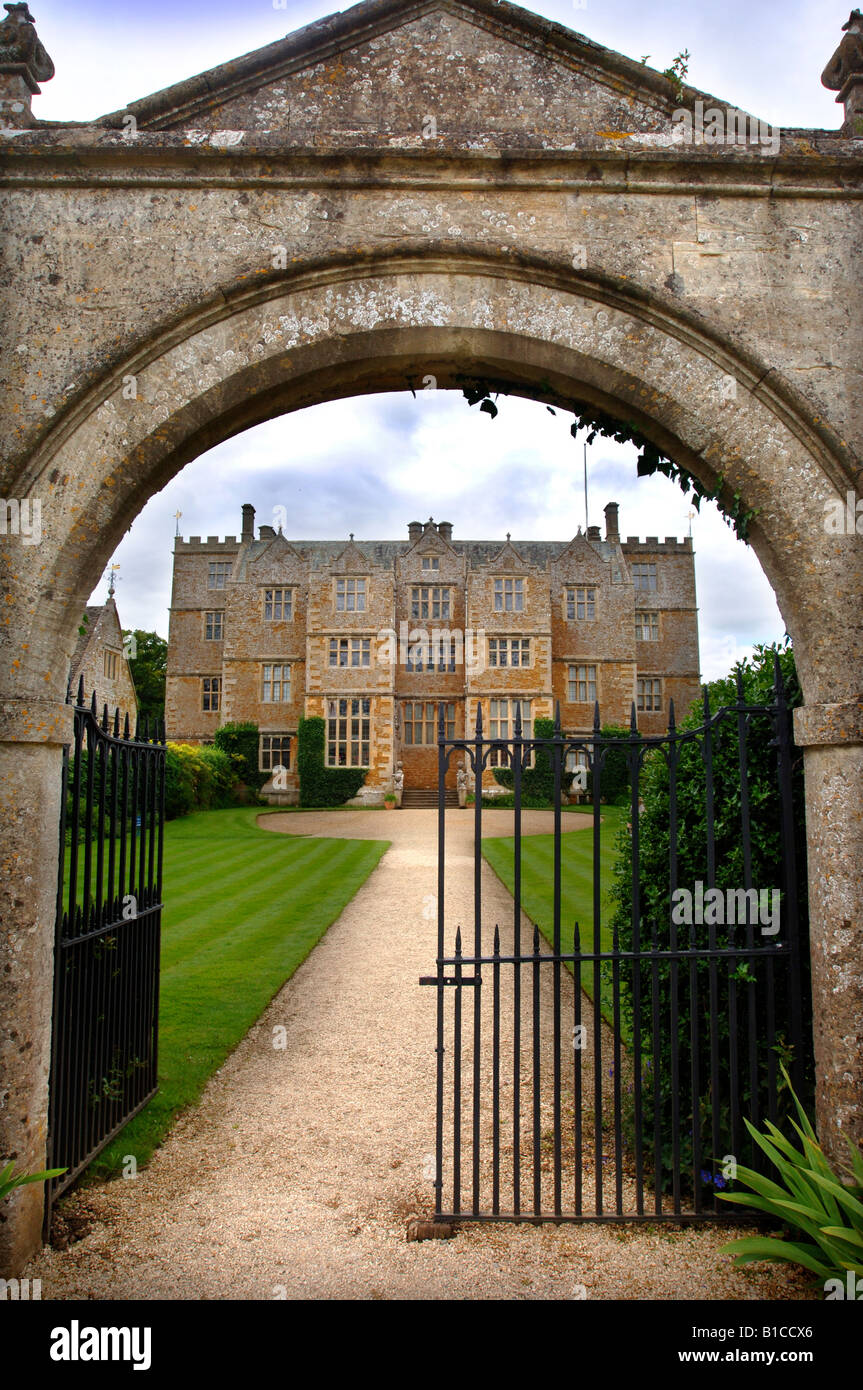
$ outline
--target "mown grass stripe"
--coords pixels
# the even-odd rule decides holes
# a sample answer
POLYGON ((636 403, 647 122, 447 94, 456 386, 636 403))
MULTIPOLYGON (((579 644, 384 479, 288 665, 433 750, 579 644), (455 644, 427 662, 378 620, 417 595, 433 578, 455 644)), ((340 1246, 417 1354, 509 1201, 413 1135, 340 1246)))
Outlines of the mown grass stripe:
POLYGON ((388 847, 388 842, 281 836, 256 826, 256 808, 233 808, 190 816, 165 826, 164 893, 160 1019, 159 1092, 89 1168, 89 1176, 101 1179, 120 1173, 127 1155, 133 1155, 140 1166, 146 1163, 180 1111, 197 1101, 207 1080, 232 1051, 369 876, 388 847))
MULTIPOLYGON (((579 923, 582 950, 593 950, 593 828, 564 832, 561 837, 561 943, 564 953, 573 950, 575 921, 579 923)), ((553 945, 553 869, 554 837, 550 835, 528 835, 522 837, 522 906, 529 919, 538 927, 549 945, 553 945)), ((612 933, 605 923, 608 915, 607 895, 611 885, 613 866, 617 856, 616 841, 621 820, 627 813, 621 808, 603 807, 600 855, 600 879, 603 897, 600 936, 601 949, 612 949, 612 933)), ((511 894, 514 886, 514 838, 489 838, 482 840, 482 855, 511 894)), ((593 965, 582 967, 582 988, 593 998, 593 965)), ((609 1017, 610 1005, 603 996, 601 1003, 603 1014, 609 1017)))

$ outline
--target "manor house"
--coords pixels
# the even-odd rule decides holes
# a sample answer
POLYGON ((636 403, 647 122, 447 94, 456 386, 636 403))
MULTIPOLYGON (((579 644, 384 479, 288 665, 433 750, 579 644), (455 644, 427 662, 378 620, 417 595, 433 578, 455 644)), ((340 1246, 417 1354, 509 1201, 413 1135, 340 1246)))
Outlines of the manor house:
MULTIPOLYGON (((170 740, 206 743, 223 722, 253 719, 259 726, 260 769, 283 768, 288 798, 296 794, 296 733, 303 715, 322 715, 327 723, 326 757, 330 765, 367 767, 366 789, 378 795, 390 788, 397 763, 402 763, 406 790, 437 786, 437 710, 445 704, 448 737, 472 733, 480 703, 486 737, 512 737, 517 706, 527 736, 536 718, 552 716, 558 702, 565 734, 589 733, 598 700, 603 723, 628 724, 633 701, 642 733, 665 732, 672 699, 680 718, 699 694, 699 657, 692 539, 619 537, 617 503, 605 506, 605 535, 594 525, 568 542, 457 540, 449 522, 410 522, 406 541, 291 541, 267 524, 255 529, 254 507, 243 506, 241 536, 175 539, 165 718, 170 740)), ((452 758, 448 783, 455 783, 458 757, 452 758)))

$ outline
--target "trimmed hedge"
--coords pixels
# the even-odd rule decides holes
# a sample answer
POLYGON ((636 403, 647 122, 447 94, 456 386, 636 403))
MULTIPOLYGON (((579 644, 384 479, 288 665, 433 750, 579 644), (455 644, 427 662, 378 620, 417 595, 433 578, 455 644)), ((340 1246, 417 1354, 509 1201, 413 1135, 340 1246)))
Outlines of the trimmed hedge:
MULTIPOLYGON (((534 765, 523 770, 522 777, 522 807, 529 809, 545 809, 554 801, 554 775, 552 759, 545 748, 537 747, 534 756, 534 765)), ((534 739, 552 739, 554 735, 554 720, 549 718, 537 718, 534 722, 534 739)), ((514 772, 512 767, 494 768, 495 780, 509 791, 514 791, 514 772)), ((571 785, 573 773, 562 770, 562 786, 565 791, 571 785)), ((494 800, 493 804, 504 806, 514 804, 514 796, 494 800)))
POLYGON ((259 726, 253 721, 236 721, 226 723, 214 732, 214 747, 226 753, 231 760, 237 780, 256 791, 266 782, 269 773, 259 771, 259 726))
MULTIPOLYGON (((600 750, 605 754, 600 776, 600 797, 603 802, 616 805, 629 805, 631 798, 631 791, 628 761, 628 748, 623 746, 612 746, 600 750)), ((609 724, 601 726, 600 737, 612 739, 631 740, 632 732, 628 726, 617 726, 609 724)), ((593 772, 587 771, 587 794, 590 799, 593 795, 593 772)))
POLYGON ((366 778, 367 768, 333 768, 325 765, 326 722, 322 716, 311 716, 300 719, 298 727, 298 750, 297 763, 300 786, 300 807, 326 807, 342 805, 356 795, 366 778))

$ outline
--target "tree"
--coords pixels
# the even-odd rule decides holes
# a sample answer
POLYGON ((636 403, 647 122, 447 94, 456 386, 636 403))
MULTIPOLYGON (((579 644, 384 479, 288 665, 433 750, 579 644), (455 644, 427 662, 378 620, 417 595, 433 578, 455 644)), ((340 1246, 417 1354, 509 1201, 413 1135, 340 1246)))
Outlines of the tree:
POLYGON ((167 652, 168 643, 155 632, 139 630, 123 630, 124 646, 129 658, 129 666, 137 695, 139 719, 164 719, 167 652))

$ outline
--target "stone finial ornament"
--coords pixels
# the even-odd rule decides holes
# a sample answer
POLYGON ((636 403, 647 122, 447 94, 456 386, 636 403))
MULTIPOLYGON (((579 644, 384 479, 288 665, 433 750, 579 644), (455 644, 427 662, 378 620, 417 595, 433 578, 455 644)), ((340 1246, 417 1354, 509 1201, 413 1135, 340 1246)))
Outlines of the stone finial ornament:
POLYGON ((32 125, 34 121, 31 110, 31 96, 40 92, 39 83, 52 79, 55 72, 54 65, 37 35, 33 17, 26 3, 6 3, 4 7, 8 14, 0 23, 0 126, 19 128, 32 125))
POLYGON ((844 102, 846 118, 842 133, 863 135, 863 12, 855 8, 843 28, 845 36, 822 73, 821 82, 826 88, 837 92, 837 102, 844 102))

